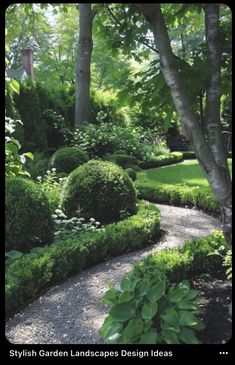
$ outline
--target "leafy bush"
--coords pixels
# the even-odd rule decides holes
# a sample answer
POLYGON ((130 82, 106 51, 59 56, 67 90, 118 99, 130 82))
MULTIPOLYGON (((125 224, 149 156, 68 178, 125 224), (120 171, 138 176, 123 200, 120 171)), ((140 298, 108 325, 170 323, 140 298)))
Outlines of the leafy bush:
POLYGON ((52 168, 51 170, 47 170, 45 174, 42 176, 37 176, 36 180, 40 187, 45 193, 48 199, 50 207, 51 213, 52 213, 57 209, 60 207, 61 201, 61 195, 64 184, 66 180, 66 178, 63 173, 59 173, 59 175, 56 171, 56 168, 52 168))
POLYGON ((159 343, 163 344, 184 343, 193 344, 199 343, 194 332, 204 328, 203 323, 195 317, 201 312, 198 306, 197 290, 191 289, 187 280, 203 273, 209 273, 214 275, 218 278, 224 277, 225 273, 221 269, 221 260, 217 259, 217 250, 224 257, 228 251, 222 232, 216 231, 213 235, 197 240, 188 241, 182 248, 164 249, 149 255, 139 263, 135 264, 133 269, 129 276, 122 279, 119 290, 115 290, 113 286, 106 292, 102 302, 113 305, 99 332, 107 343, 118 343, 127 344, 131 343, 154 344, 159 343))
POLYGON ((137 214, 117 223, 108 225, 104 229, 87 232, 79 236, 79 239, 75 238, 62 241, 57 241, 48 247, 44 247, 38 252, 32 252, 16 260, 6 268, 6 313, 8 315, 46 288, 59 281, 63 280, 69 276, 105 260, 108 257, 122 254, 139 248, 146 244, 150 244, 156 241, 160 234, 160 217, 159 210, 156 206, 146 202, 141 202, 139 206, 139 210, 137 214))
POLYGON ((188 139, 183 135, 182 134, 174 135, 168 134, 167 137, 167 144, 171 151, 187 151, 191 148, 189 139, 188 139))
POLYGON ((178 162, 182 160, 183 160, 183 154, 180 152, 174 152, 167 154, 158 156, 151 160, 145 161, 141 161, 139 164, 139 165, 142 169, 146 169, 163 166, 178 162))
POLYGON ((15 132, 17 123, 22 124, 20 120, 15 121, 10 118, 6 117, 5 124, 5 135, 6 133, 5 140, 5 175, 8 177, 13 176, 31 176, 26 169, 25 165, 26 161, 26 157, 33 160, 34 156, 31 152, 27 152, 22 154, 20 154, 21 145, 17 139, 13 136, 15 132))
POLYGON ((37 177, 38 176, 43 175, 45 174, 48 167, 49 158, 48 158, 44 152, 35 152, 33 156, 34 156, 33 160, 26 162, 26 167, 28 170, 32 179, 36 179, 37 177))
POLYGON ((183 158, 186 159, 195 159, 196 158, 195 153, 194 151, 185 151, 181 152, 183 153, 183 158))
POLYGON ((53 223, 50 212, 48 199, 42 190, 34 183, 23 178, 17 177, 12 178, 6 178, 6 185, 5 213, 6 223, 6 246, 7 250, 12 249, 21 249, 24 251, 31 247, 38 246, 43 244, 52 242, 53 234, 53 223))
POLYGON ((167 184, 156 186, 152 186, 147 183, 142 184, 137 181, 135 185, 137 192, 139 198, 148 200, 153 202, 164 203, 179 206, 185 206, 189 207, 194 206, 202 210, 207 213, 214 214, 219 214, 220 210, 218 202, 214 195, 201 191, 199 187, 178 186, 168 185, 167 184))
POLYGON ((125 170, 132 180, 133 181, 134 181, 138 178, 137 177, 135 170, 132 168, 128 168, 125 170))
POLYGON ((142 155, 142 145, 140 141, 140 137, 136 132, 135 134, 131 127, 122 127, 111 124, 101 123, 100 125, 88 124, 85 126, 83 130, 76 130, 73 137, 72 145, 78 146, 82 149, 89 154, 90 157, 101 157, 108 153, 112 154, 114 152, 118 150, 125 150, 129 154, 131 154, 140 159, 142 155))
POLYGON ((136 157, 128 155, 116 154, 112 154, 114 155, 109 155, 105 158, 108 160, 120 166, 124 169, 131 168, 138 165, 138 161, 136 157))
POLYGON ((103 224, 105 224, 121 219, 121 212, 124 211, 130 215, 134 214, 136 211, 136 193, 132 183, 129 177, 121 168, 110 162, 92 160, 76 169, 68 176, 62 198, 62 205, 67 216, 70 217, 78 215, 78 212, 81 212, 83 217, 87 219, 93 217, 103 224))
POLYGON ((51 157, 49 163, 49 167, 54 168, 59 172, 62 172, 69 173, 82 164, 88 161, 88 155, 82 151, 81 150, 80 148, 76 147, 65 147, 56 151, 51 157))
POLYGON ((65 120, 63 116, 57 113, 57 112, 50 109, 46 109, 43 113, 43 116, 47 125, 47 133, 48 145, 51 147, 58 148, 61 146, 68 145, 70 142, 72 138, 73 134, 65 122, 65 120))
POLYGON ((45 150, 47 147, 47 143, 46 126, 45 121, 43 117, 39 99, 35 86, 29 81, 21 85, 20 94, 14 97, 16 107, 19 113, 21 121, 23 122, 24 129, 24 144, 23 148, 33 151, 38 150, 45 150))
POLYGON ((73 218, 68 219, 66 215, 64 214, 62 210, 58 209, 57 208, 52 216, 54 220, 55 226, 55 231, 54 236, 57 241, 60 240, 65 240, 73 238, 77 238, 83 233, 92 231, 92 232, 96 230, 101 228, 100 223, 96 221, 95 220, 94 218, 90 218, 89 222, 84 222, 84 218, 71 217, 73 218))
POLYGON ((106 343, 129 344, 177 344, 181 343, 194 344, 199 343, 194 332, 204 328, 202 321, 196 317, 202 312, 198 305, 199 299, 197 291, 190 288, 189 282, 185 280, 177 285, 171 284, 166 280, 157 278, 153 281, 146 279, 141 280, 133 275, 123 278, 120 284, 120 290, 116 290, 112 285, 102 298, 103 303, 113 305, 101 328, 98 333, 104 338, 106 343))

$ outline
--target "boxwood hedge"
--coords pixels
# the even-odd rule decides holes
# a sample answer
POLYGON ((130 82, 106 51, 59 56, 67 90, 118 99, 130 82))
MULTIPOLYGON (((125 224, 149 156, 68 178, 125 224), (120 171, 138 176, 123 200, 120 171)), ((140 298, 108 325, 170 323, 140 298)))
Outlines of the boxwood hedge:
POLYGON ((40 252, 32 252, 12 262, 6 269, 6 314, 9 315, 20 307, 25 304, 46 289, 57 282, 65 280, 69 276, 101 262, 107 258, 116 256, 139 248, 147 244, 154 243, 160 234, 160 216, 159 209, 151 203, 145 202, 140 202, 138 213, 122 221, 108 225, 104 228, 97 231, 84 233, 77 239, 72 239, 65 241, 58 241, 47 247, 42 248, 40 252))

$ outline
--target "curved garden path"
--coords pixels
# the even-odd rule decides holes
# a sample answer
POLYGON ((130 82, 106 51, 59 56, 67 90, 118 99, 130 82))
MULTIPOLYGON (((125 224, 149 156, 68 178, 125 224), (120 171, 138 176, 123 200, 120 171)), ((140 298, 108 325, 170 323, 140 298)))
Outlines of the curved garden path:
POLYGON ((155 244, 135 252, 120 256, 98 265, 72 277, 62 284, 54 287, 30 304, 23 310, 10 319, 6 324, 6 337, 10 342, 20 344, 96 344, 103 343, 101 338, 98 335, 98 330, 107 314, 107 306, 100 303, 100 299, 102 295, 107 289, 107 280, 112 280, 117 287, 122 277, 130 271, 133 264, 141 259, 148 254, 157 250, 167 247, 172 247, 182 245, 184 241, 198 238, 208 235, 212 229, 221 227, 221 221, 196 210, 163 205, 158 205, 161 212, 161 228, 166 231, 166 235, 159 241, 155 244))

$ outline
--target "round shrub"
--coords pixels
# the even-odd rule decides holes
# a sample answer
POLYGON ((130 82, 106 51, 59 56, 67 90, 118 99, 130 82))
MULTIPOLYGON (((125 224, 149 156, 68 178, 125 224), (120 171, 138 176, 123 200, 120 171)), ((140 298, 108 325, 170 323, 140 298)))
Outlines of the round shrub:
POLYGON ((69 175, 63 192, 62 203, 66 215, 70 217, 81 214, 84 218, 88 219, 92 217, 94 218, 103 224, 107 224, 118 220, 125 215, 133 215, 136 211, 136 193, 132 182, 127 174, 118 166, 110 162, 95 160, 90 160, 89 162, 76 169, 69 175))
POLYGON ((56 151, 52 156, 49 163, 49 167, 56 168, 58 172, 62 172, 69 173, 82 164, 88 161, 88 155, 79 148, 77 147, 65 147, 56 151))
POLYGON ((135 170, 131 168, 128 168, 125 170, 129 176, 132 180, 133 181, 134 181, 138 178, 137 177, 135 170))
POLYGON ((129 168, 133 168, 133 167, 138 165, 138 161, 136 157, 128 155, 124 155, 112 154, 114 155, 109 155, 107 159, 112 162, 115 163, 120 166, 124 169, 129 168))
POLYGON ((6 229, 6 250, 16 249, 26 251, 30 248, 41 245, 51 243, 53 238, 53 223, 48 200, 44 192, 33 182, 19 177, 15 178, 6 178, 6 192, 5 207, 6 229))

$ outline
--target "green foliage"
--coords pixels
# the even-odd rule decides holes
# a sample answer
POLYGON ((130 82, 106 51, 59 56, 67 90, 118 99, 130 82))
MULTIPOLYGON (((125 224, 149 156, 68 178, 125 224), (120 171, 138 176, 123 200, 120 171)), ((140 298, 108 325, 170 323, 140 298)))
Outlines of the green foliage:
POLYGON ((99 126, 91 124, 89 124, 82 130, 76 130, 74 134, 74 138, 72 144, 80 147, 89 154, 90 158, 91 157, 99 156, 100 157, 108 153, 112 153, 117 150, 125 150, 129 154, 131 154, 138 158, 141 158, 142 152, 142 145, 140 141, 140 135, 134 133, 131 127, 125 127, 116 126, 111 124, 101 123, 99 126))
POLYGON ((65 279, 69 276, 105 260, 108 257, 118 255, 141 247, 144 245, 154 243, 159 236, 160 232, 160 216, 158 208, 156 206, 146 202, 140 203, 138 213, 127 219, 107 226, 102 230, 97 230, 85 233, 79 236, 79 239, 75 238, 62 241, 57 241, 51 245, 36 252, 32 252, 16 260, 6 268, 6 311, 7 315, 11 313, 46 288, 57 282, 65 279))
POLYGON ((11 119, 6 117, 5 124, 5 135, 6 133, 5 140, 5 175, 8 177, 13 176, 11 177, 20 176, 30 176, 25 167, 26 159, 27 157, 32 160, 34 157, 32 153, 28 152, 21 154, 20 153, 21 146, 18 140, 13 136, 16 128, 16 123, 23 124, 18 120, 15 121, 11 119))
POLYGON ((174 152, 164 155, 157 156, 151 160, 143 161, 140 162, 139 165, 142 169, 146 169, 163 166, 179 162, 180 161, 183 159, 183 154, 180 152, 174 152))
POLYGON ((62 191, 66 178, 62 173, 58 174, 55 168, 50 169, 52 170, 47 170, 45 174, 42 176, 37 176, 36 180, 40 187, 45 193, 48 199, 50 207, 51 213, 52 213, 57 209, 60 207, 61 195, 62 191))
POLYGON ((130 155, 122 154, 118 154, 116 153, 112 155, 107 155, 106 154, 105 159, 114 163, 120 166, 124 169, 131 168, 138 165, 138 161, 136 157, 130 155))
POLYGON ((25 251, 29 248, 51 242, 53 235, 53 224, 50 212, 48 200, 43 191, 34 183, 23 178, 17 177, 6 178, 6 197, 5 206, 6 228, 6 246, 7 250, 16 249, 21 249, 25 251))
POLYGON ((36 179, 38 177, 36 176, 44 175, 46 172, 48 165, 49 159, 45 153, 43 152, 35 152, 33 156, 34 156, 33 160, 27 161, 26 163, 26 167, 28 170, 32 179, 36 179))
POLYGON ((227 278, 230 280, 232 280, 232 250, 228 250, 226 256, 224 257, 223 266, 225 266, 227 268, 226 273, 227 278))
POLYGON ((24 129, 24 149, 28 149, 33 151, 38 150, 43 150, 47 148, 47 144, 46 127, 45 122, 43 118, 41 109, 40 105, 40 101, 35 87, 28 81, 27 83, 21 84, 20 93, 14 97, 16 107, 19 112, 20 118, 23 123, 24 129))
POLYGON ((208 260, 208 257, 215 257, 218 249, 224 258, 228 250, 222 232, 216 231, 210 236, 197 240, 188 241, 182 248, 164 249, 147 256, 144 260, 134 265, 132 272, 121 280, 120 290, 116 290, 111 284, 109 290, 103 295, 103 303, 112 305, 108 315, 99 331, 100 336, 108 343, 132 344, 177 344, 181 343, 194 344, 199 343, 195 331, 203 330, 204 324, 197 317, 200 313, 198 292, 190 287, 188 280, 203 273, 209 273, 218 278, 224 278, 225 273, 222 269, 221 260, 208 260))
POLYGON ((182 281, 178 285, 169 283, 165 278, 155 278, 155 280, 141 279, 132 274, 128 277, 124 277, 120 284, 120 290, 115 290, 113 286, 106 292, 102 299, 103 303, 112 305, 108 315, 98 333, 104 338, 106 343, 129 344, 176 344, 180 343, 195 344, 199 343, 195 334, 195 330, 204 328, 202 321, 196 317, 201 311, 198 305, 199 299, 197 291, 192 290, 187 280, 182 281))
POLYGON ((196 157, 195 156, 195 152, 193 151, 185 151, 181 152, 183 153, 183 159, 195 159, 196 157))
POLYGON ((62 210, 58 209, 57 208, 52 216, 54 220, 55 227, 55 231, 54 236, 57 241, 60 240, 66 240, 74 238, 78 238, 82 233, 94 231, 101 228, 100 223, 95 220, 94 218, 90 218, 89 222, 84 222, 85 220, 86 219, 82 218, 73 217, 69 219, 67 217, 63 212, 62 210))
POLYGON ((73 135, 69 128, 66 125, 64 117, 57 113, 57 112, 50 109, 47 109, 43 111, 43 116, 47 125, 47 135, 48 145, 52 148, 59 148, 60 146, 67 145, 69 144, 71 140, 73 135))
POLYGON ((69 173, 82 164, 88 161, 88 155, 79 148, 77 147, 65 147, 60 149, 59 149, 51 156, 49 164, 49 167, 54 168, 59 172, 69 173))
POLYGON ((129 176, 132 180, 133 181, 134 181, 138 178, 137 177, 135 170, 132 168, 129 168, 125 169, 125 170, 129 176))
POLYGON ((120 218, 121 211, 125 211, 126 213, 131 215, 136 212, 136 194, 132 182, 127 174, 119 167, 113 163, 95 160, 91 160, 76 169, 68 176, 62 198, 62 203, 65 213, 68 217, 76 216, 80 212, 84 218, 88 219, 92 217, 104 224, 119 220, 120 218))

